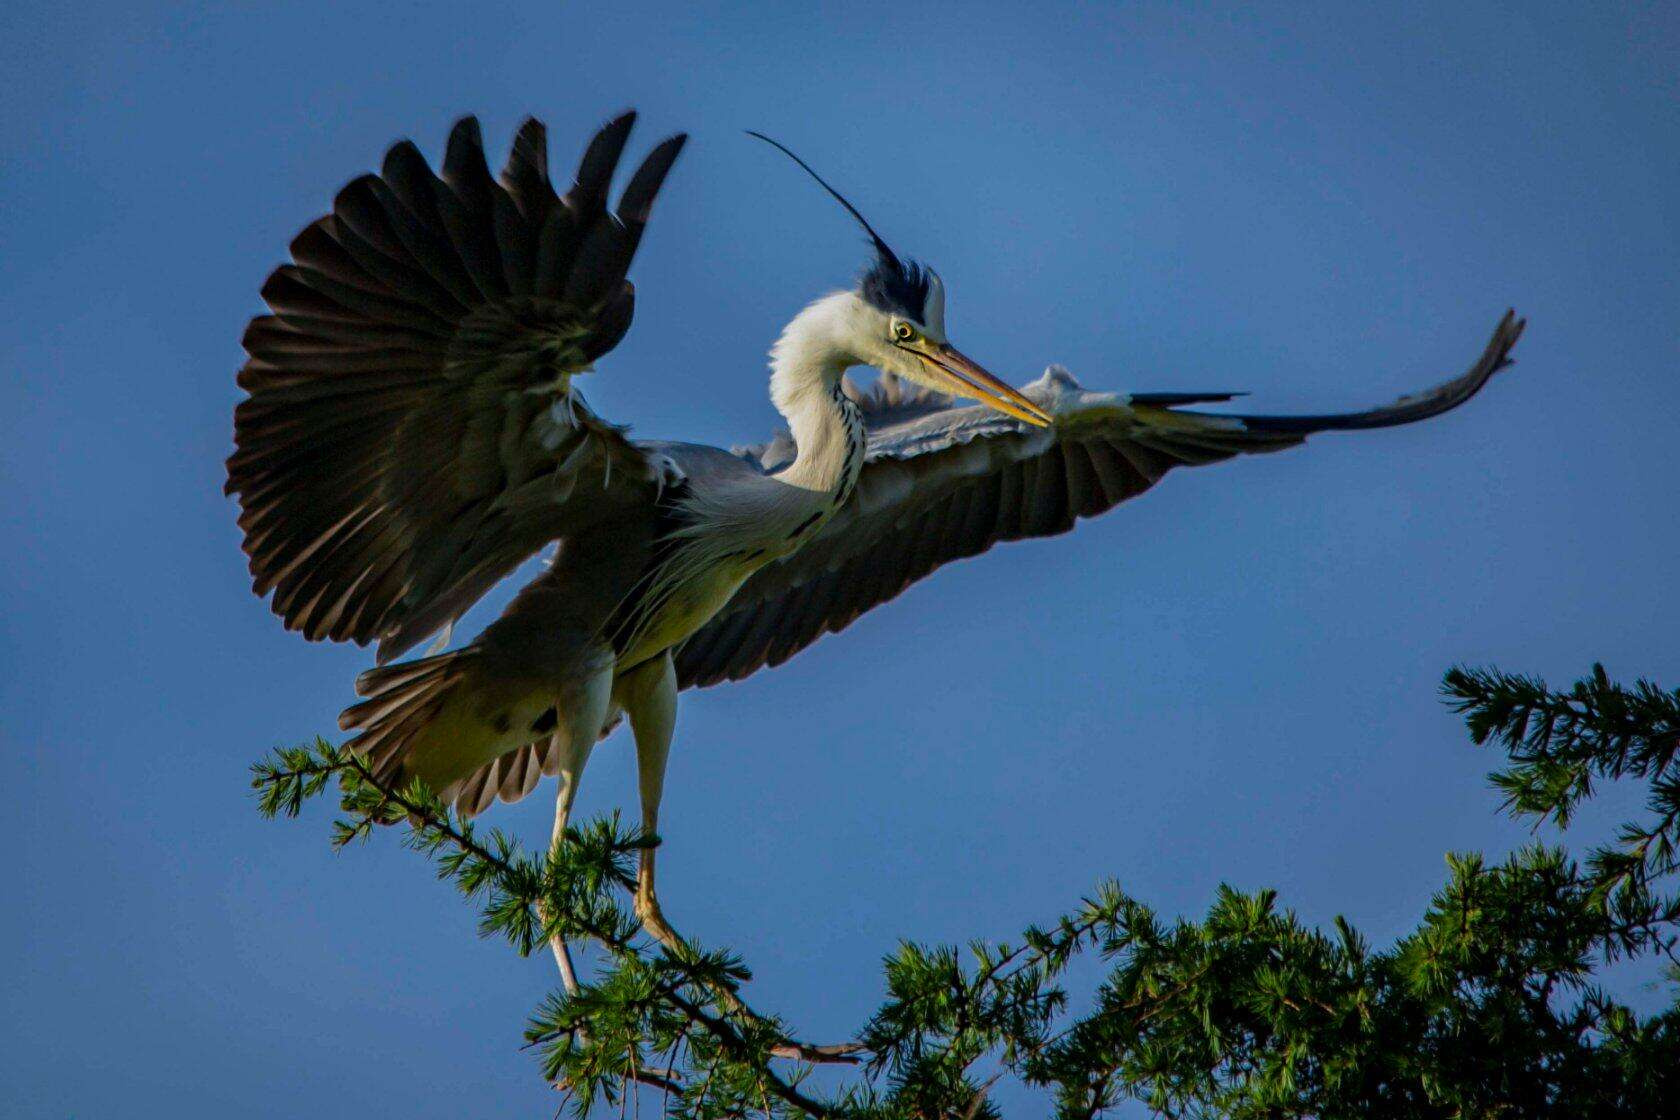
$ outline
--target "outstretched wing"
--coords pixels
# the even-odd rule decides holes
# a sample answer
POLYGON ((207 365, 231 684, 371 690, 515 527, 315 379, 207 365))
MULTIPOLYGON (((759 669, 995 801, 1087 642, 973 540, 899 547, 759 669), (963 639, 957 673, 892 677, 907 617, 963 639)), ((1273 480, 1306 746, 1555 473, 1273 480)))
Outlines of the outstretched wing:
POLYGON ((654 496, 664 467, 589 409, 570 381, 622 338, 632 319, 634 292, 625 277, 657 193, 686 139, 679 134, 654 147, 610 212, 607 192, 635 117, 628 112, 607 124, 590 142, 569 192, 559 197, 548 178, 545 126, 529 119, 519 130, 499 181, 490 176, 477 120, 462 119, 450 135, 439 178, 410 141, 390 148, 379 174, 359 177, 338 194, 332 212, 309 225, 291 244, 293 262, 276 269, 261 291, 272 313, 252 320, 243 340, 249 359, 238 378, 248 396, 237 408, 226 492, 239 496, 241 528, 257 595, 268 595, 286 625, 312 639, 379 641, 382 662, 461 614, 495 582, 550 540, 588 528, 654 496))
MULTIPOLYGON (((803 549, 753 575, 721 613, 680 648, 675 662, 682 687, 742 679, 763 667, 779 665, 827 632, 835 632, 947 562, 984 552, 998 542, 1059 534, 1150 488, 1172 467, 1217 462, 1242 453, 1268 452, 1297 445, 1314 432, 1395 426, 1438 415, 1468 400, 1502 367, 1525 324, 1507 312, 1478 362, 1465 375, 1385 407, 1359 413, 1295 417, 1219 415, 1177 409, 1175 404, 1228 399, 1230 394, 1109 394, 1084 391, 1065 371, 1055 368, 1021 391, 1056 418, 1050 429, 1036 429, 982 406, 961 406, 938 394, 904 389, 892 378, 860 400, 869 433, 869 454, 853 498, 803 549)), ((771 471, 793 454, 785 437, 753 453, 771 471)))

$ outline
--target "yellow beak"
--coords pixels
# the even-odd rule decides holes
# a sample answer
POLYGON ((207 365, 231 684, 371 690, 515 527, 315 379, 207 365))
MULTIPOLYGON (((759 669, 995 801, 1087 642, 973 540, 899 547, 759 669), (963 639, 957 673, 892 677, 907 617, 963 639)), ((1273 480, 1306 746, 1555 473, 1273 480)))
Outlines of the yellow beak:
POLYGON ((974 398, 994 409, 1038 427, 1049 427, 1054 419, 1032 401, 950 345, 921 342, 916 346, 903 347, 920 359, 932 380, 939 384, 942 390, 953 395, 974 398))

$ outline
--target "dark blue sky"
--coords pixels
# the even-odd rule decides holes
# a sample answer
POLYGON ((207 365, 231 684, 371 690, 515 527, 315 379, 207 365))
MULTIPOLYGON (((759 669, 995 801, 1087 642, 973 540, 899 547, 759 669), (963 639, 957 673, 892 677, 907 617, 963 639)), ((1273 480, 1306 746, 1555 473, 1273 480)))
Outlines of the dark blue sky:
MULTIPOLYGON (((196 8, 13 1, 0 13, 0 308, 0 768, 12 807, 13 881, 0 915, 0 1084, 21 1116, 332 1116, 385 1107, 417 1115, 540 1116, 554 1105, 518 1035, 553 974, 473 936, 474 917, 392 840, 333 856, 321 813, 294 824, 261 822, 244 787, 254 756, 331 728, 365 652, 304 644, 249 594, 231 506, 220 496, 242 327, 291 235, 404 134, 435 155, 455 115, 476 110, 498 150, 523 114, 545 116, 566 165, 591 127, 628 104, 644 111, 638 149, 670 130, 693 132, 638 259, 639 322, 584 390, 600 411, 649 435, 744 443, 772 431, 763 352, 806 299, 850 279, 864 250, 838 208, 742 128, 782 137, 848 191, 892 243, 940 268, 958 345, 1018 383, 1057 360, 1100 389, 1244 388, 1264 411, 1368 406, 1462 369, 1508 304, 1531 318, 1516 365, 1462 412, 1414 429, 1320 440, 1287 454, 1175 474, 1150 494, 1065 538, 1009 547, 949 569, 778 671, 685 698, 666 802, 662 897, 679 928, 740 949, 758 972, 752 994, 815 1037, 845 1036, 878 1002, 876 960, 900 938, 1002 937, 1057 913, 1106 874, 1168 913, 1201 910, 1219 881, 1275 887, 1310 921, 1344 913, 1380 942, 1406 929, 1443 876, 1444 849, 1508 850, 1527 832, 1495 816, 1480 754, 1433 696, 1441 671, 1459 659, 1570 678, 1599 657, 1617 674, 1678 678, 1673 607, 1680 317, 1680 19, 1671 5, 1444 4, 1353 16, 1333 4, 1260 19, 1235 8, 835 5, 825 14, 683 5, 196 8)), ((596 754, 581 801, 585 813, 634 805, 630 753, 618 738, 596 754)), ((493 820, 540 842, 551 806, 539 795, 493 820)))

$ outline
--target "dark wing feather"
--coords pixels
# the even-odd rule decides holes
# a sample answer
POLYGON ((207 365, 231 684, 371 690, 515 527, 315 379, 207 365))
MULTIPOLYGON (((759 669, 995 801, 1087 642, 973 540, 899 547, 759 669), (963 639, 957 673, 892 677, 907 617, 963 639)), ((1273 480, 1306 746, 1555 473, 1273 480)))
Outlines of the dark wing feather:
MULTIPOLYGON (((1163 402, 1216 398, 1216 394, 1150 394, 1131 397, 1085 391, 1063 371, 1053 370, 1022 391, 1056 418, 1051 429, 1037 430, 982 407, 958 405, 936 394, 905 390, 894 378, 860 400, 871 440, 866 465, 851 501, 803 549, 753 575, 720 614, 679 649, 675 663, 682 688, 739 679, 785 661, 827 632, 836 632, 945 563, 984 552, 1000 541, 1056 535, 1149 489, 1172 467, 1217 462, 1239 454, 1273 451, 1297 445, 1313 432, 1383 427, 1409 423, 1448 411, 1469 399, 1504 365, 1525 324, 1507 312, 1478 362, 1463 376, 1388 406, 1360 413, 1299 417, 1216 415, 1176 409, 1163 402)), ((749 453, 773 471, 792 451, 783 440, 749 453)))
POLYGON ((228 462, 227 492, 236 495, 255 588, 287 623, 310 638, 381 643, 381 660, 401 652, 459 614, 504 574, 555 537, 584 530, 655 494, 663 466, 594 414, 571 386, 571 377, 616 345, 630 326, 635 298, 626 275, 653 201, 685 140, 680 135, 660 143, 632 177, 616 214, 608 211, 610 184, 635 118, 628 112, 606 125, 589 145, 572 187, 562 200, 549 181, 545 127, 532 119, 519 129, 500 181, 491 177, 477 120, 465 118, 451 132, 439 176, 407 140, 389 149, 379 174, 356 178, 337 195, 332 212, 309 225, 291 244, 292 262, 275 270, 262 290, 271 312, 249 324, 239 384, 248 394, 235 411, 235 452, 228 462))

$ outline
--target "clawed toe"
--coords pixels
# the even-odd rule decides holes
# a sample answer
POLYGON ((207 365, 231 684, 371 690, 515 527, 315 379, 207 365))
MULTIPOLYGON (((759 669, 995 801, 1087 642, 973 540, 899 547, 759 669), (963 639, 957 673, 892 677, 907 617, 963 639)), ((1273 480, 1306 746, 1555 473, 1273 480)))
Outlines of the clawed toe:
POLYGON ((656 896, 649 892, 637 892, 635 904, 635 912, 645 931, 656 940, 670 949, 678 949, 682 943, 680 938, 664 917, 656 896))

